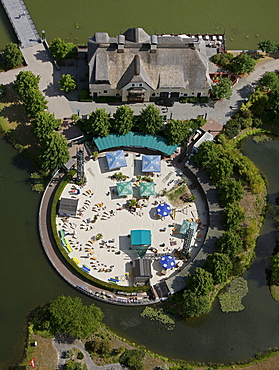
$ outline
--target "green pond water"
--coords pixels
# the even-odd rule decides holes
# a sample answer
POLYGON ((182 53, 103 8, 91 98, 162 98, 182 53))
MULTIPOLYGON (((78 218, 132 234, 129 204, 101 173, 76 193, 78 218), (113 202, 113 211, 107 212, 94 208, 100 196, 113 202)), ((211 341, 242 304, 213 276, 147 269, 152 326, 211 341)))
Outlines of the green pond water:
MULTIPOLYGON (((213 33, 226 31, 228 48, 237 49, 255 49, 259 40, 269 38, 279 42, 279 25, 278 21, 279 7, 279 2, 274 0, 248 0, 244 1, 240 0, 213 0, 209 1, 201 0, 192 1, 178 0, 143 0, 139 1, 117 0, 70 0, 66 1, 58 0, 26 0, 25 2, 39 32, 45 29, 47 39, 51 41, 54 37, 60 37, 66 41, 78 43, 84 43, 97 31, 107 32, 112 36, 116 35, 130 27, 142 27, 149 33, 213 33)), ((4 46, 8 40, 16 41, 1 6, 0 11, 0 48, 4 46)))
MULTIPOLYGON (((264 271, 269 266, 269 258, 275 243, 276 234, 273 221, 268 217, 263 226, 256 251, 257 257, 251 267, 244 275, 249 285, 249 293, 243 300, 246 309, 241 312, 226 314, 221 312, 217 300, 209 315, 201 318, 182 321, 177 320, 175 330, 167 331, 157 323, 140 317, 141 307, 123 307, 100 303, 81 294, 66 283, 52 268, 42 249, 38 235, 37 218, 40 196, 30 190, 27 181, 30 173, 34 170, 28 161, 20 155, 4 140, 0 137, 0 198, 1 204, 0 213, 1 225, 0 242, 1 262, 0 282, 0 300, 0 369, 6 369, 20 359, 23 353, 27 316, 31 310, 62 294, 81 297, 86 304, 94 303, 103 309, 105 321, 116 333, 163 355, 188 360, 226 362, 246 359, 267 348, 278 346, 279 342, 278 320, 279 306, 270 296, 264 271)), ((269 180, 269 194, 273 200, 279 189, 279 142, 256 144, 249 139, 245 145, 245 151, 261 168, 269 180)))

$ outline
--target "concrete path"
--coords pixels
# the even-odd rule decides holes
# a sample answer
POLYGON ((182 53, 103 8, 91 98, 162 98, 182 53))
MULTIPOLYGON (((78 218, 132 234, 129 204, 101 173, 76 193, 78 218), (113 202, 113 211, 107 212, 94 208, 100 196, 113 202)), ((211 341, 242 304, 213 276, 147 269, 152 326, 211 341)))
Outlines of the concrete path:
POLYGON ((126 368, 119 364, 111 364, 103 366, 99 366, 95 364, 94 363, 91 358, 89 354, 86 350, 83 343, 79 340, 75 340, 75 341, 69 344, 70 343, 61 342, 54 339, 53 340, 53 345, 57 352, 58 358, 58 370, 63 369, 65 364, 66 364, 67 360, 65 355, 68 350, 73 348, 77 348, 83 353, 86 364, 88 370, 121 370, 126 369, 126 368))
POLYGON ((19 41, 21 48, 27 48, 38 44, 40 37, 35 26, 31 17, 25 5, 24 1, 20 0, 0 0, 4 8, 19 41))

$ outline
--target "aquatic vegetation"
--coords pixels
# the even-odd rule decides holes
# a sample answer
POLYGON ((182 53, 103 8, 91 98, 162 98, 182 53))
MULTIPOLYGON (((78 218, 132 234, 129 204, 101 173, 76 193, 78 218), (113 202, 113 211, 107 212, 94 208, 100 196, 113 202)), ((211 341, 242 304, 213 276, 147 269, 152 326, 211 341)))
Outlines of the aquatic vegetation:
POLYGON ((164 325, 167 329, 168 330, 173 330, 175 326, 175 321, 174 319, 170 317, 170 315, 164 313, 163 309, 158 309, 158 310, 151 308, 153 307, 146 306, 142 313, 141 312, 140 316, 145 317, 151 320, 155 320, 159 322, 164 325))
POLYGON ((248 285, 246 280, 241 277, 234 279, 227 287, 225 292, 221 293, 219 296, 219 300, 221 308, 222 311, 227 313, 230 312, 236 312, 241 311, 245 308, 241 302, 242 298, 248 293, 248 285))

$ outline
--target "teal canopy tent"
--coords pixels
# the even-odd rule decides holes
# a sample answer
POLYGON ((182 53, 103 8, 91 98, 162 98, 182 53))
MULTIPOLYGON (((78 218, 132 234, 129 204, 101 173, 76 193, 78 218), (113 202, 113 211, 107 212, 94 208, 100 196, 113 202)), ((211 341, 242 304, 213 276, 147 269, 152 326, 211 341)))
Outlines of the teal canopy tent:
POLYGON ((149 230, 131 230, 131 244, 134 249, 137 253, 140 258, 143 258, 148 248, 151 244, 151 231, 149 230))
POLYGON ((153 182, 149 182, 143 183, 144 182, 140 183, 140 196, 143 197, 154 195, 155 195, 155 186, 153 182))
POLYGON ((131 182, 121 182, 116 184, 117 186, 117 192, 119 196, 124 196, 128 195, 133 194, 133 190, 131 182))
POLYGON ((186 234, 187 230, 192 229, 194 234, 196 232, 198 227, 198 223, 189 221, 187 220, 183 220, 183 222, 180 228, 180 231, 178 231, 182 234, 186 234))

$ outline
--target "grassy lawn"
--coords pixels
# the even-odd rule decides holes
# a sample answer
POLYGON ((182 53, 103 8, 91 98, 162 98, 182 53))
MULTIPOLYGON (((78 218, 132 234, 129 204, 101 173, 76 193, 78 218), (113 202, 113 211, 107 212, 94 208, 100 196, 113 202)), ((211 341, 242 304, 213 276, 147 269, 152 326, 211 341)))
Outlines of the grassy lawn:
POLYGON ((190 192, 186 184, 182 184, 184 185, 181 185, 174 190, 169 192, 166 194, 172 205, 176 207, 185 205, 185 204, 180 198, 185 192, 190 193, 190 192))

